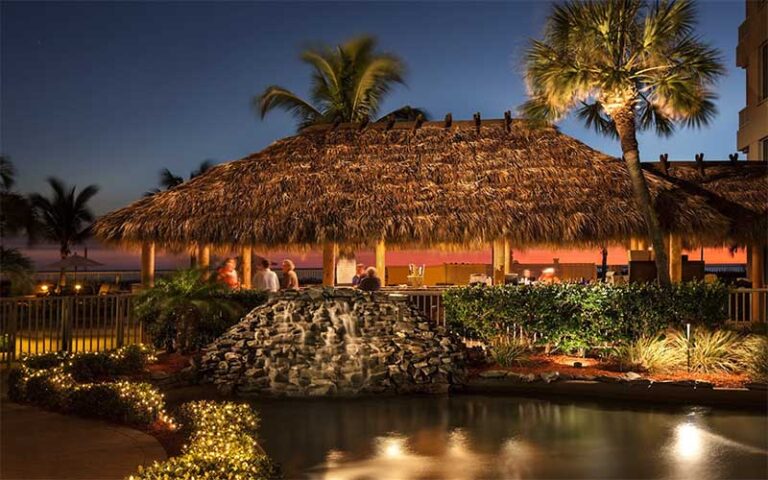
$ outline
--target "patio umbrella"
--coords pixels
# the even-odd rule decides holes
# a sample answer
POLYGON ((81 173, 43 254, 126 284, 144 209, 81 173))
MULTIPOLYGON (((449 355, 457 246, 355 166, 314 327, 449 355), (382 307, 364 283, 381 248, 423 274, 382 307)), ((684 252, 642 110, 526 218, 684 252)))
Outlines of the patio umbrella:
POLYGON ((78 268, 84 268, 102 266, 102 263, 92 260, 74 253, 74 254, 56 262, 50 264, 45 267, 50 268, 55 268, 62 271, 74 269, 75 274, 75 280, 78 268))

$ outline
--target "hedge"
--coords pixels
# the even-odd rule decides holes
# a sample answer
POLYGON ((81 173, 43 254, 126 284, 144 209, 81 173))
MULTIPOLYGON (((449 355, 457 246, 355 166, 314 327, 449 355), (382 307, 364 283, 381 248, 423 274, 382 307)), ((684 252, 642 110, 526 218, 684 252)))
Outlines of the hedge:
POLYGON ((254 480, 280 477, 279 469, 269 458, 261 452, 257 442, 258 415, 249 405, 229 402, 221 403, 206 401, 196 401, 183 404, 179 412, 180 428, 189 435, 189 442, 184 448, 181 455, 145 468, 141 466, 137 475, 128 477, 132 480, 163 480, 167 479, 212 480, 254 480))
POLYGON ((443 293, 446 318, 452 328, 466 337, 488 340, 522 330, 529 337, 536 336, 537 344, 546 344, 567 352, 623 343, 639 338, 643 334, 654 334, 671 327, 681 327, 686 323, 714 327, 722 325, 727 317, 728 288, 721 283, 690 282, 666 287, 648 283, 639 283, 617 286, 601 284, 568 284, 517 286, 475 286, 452 288, 443 293))

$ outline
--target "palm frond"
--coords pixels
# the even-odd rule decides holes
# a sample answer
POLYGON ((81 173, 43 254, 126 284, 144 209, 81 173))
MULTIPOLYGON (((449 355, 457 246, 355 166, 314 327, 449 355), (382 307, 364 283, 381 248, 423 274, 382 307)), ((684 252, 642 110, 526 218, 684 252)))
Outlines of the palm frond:
POLYGON ((167 168, 165 168, 160 171, 159 176, 160 177, 159 184, 165 189, 170 189, 175 187, 183 183, 184 179, 180 176, 174 174, 167 168))
POLYGON ((424 109, 416 107, 411 107, 410 105, 406 105, 381 116, 376 122, 382 122, 387 121, 389 117, 394 117, 395 121, 415 121, 420 116, 425 120, 429 120, 431 115, 424 109))
POLYGON ((12 189, 15 184, 16 169, 14 165, 11 161, 9 157, 5 156, 0 156, 0 183, 3 190, 8 191, 12 189))
POLYGON ((190 179, 194 178, 204 173, 209 170, 215 165, 214 161, 210 159, 206 159, 200 164, 198 168, 190 173, 190 179))
POLYGON ((614 121, 606 115, 602 105, 598 100, 590 103, 582 102, 582 106, 576 110, 576 116, 583 121, 587 127, 592 129, 602 135, 617 139, 618 137, 614 121))
POLYGON ((308 124, 323 116, 316 108, 290 91, 280 86, 273 85, 269 87, 258 97, 254 98, 254 105, 258 110, 262 118, 270 111, 276 108, 280 108, 289 112, 304 125, 308 124))

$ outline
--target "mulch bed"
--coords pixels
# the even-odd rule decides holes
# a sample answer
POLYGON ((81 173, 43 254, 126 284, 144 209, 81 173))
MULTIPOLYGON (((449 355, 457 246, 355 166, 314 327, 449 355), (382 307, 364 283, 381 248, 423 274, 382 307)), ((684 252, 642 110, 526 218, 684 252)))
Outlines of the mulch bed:
MULTIPOLYGON (((494 364, 470 369, 470 375, 475 375, 488 370, 503 370, 523 374, 531 373, 536 374, 555 372, 576 376, 613 377, 622 377, 630 370, 626 369, 622 371, 619 365, 615 363, 592 358, 584 358, 561 355, 533 355, 516 366, 504 367, 494 364), (583 366, 579 368, 573 366, 575 362, 580 362, 583 366)), ((730 373, 709 374, 690 372, 683 370, 661 373, 652 373, 633 370, 645 378, 656 382, 671 381, 697 380, 711 383, 717 387, 741 388, 751 381, 746 373, 730 373)))

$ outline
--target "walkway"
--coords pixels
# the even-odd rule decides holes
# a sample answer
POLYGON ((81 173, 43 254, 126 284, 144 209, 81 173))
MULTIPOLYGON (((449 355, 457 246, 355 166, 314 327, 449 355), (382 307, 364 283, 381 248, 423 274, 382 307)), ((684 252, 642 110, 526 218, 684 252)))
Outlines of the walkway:
POLYGON ((4 480, 63 479, 122 479, 135 472, 138 465, 147 465, 166 458, 165 451, 155 438, 136 430, 99 421, 67 416, 9 402, 7 398, 3 398, 0 408, 0 478, 4 480))

